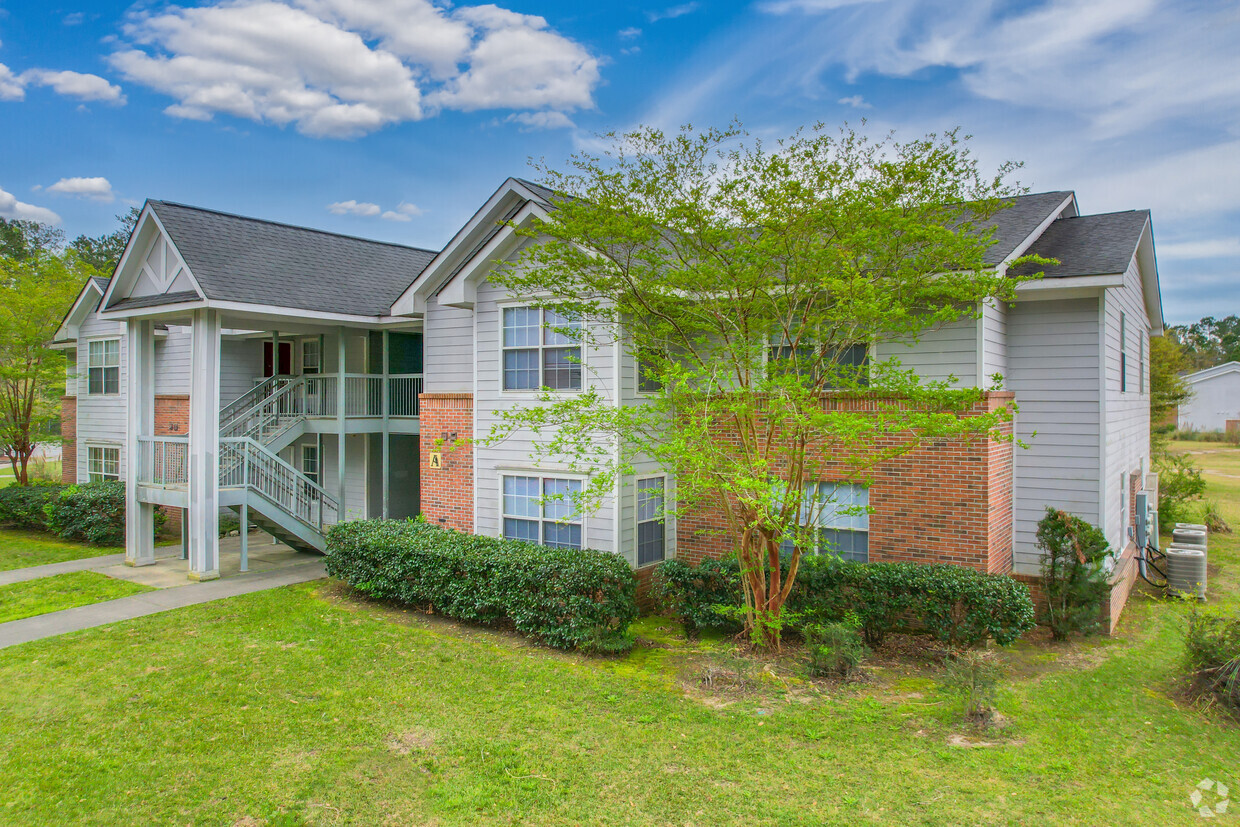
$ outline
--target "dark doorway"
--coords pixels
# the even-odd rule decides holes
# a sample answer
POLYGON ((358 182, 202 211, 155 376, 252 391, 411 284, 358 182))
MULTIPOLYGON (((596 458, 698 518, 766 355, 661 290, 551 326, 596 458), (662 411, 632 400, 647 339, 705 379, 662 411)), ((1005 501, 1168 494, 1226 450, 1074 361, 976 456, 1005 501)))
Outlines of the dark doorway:
MULTIPOLYGON (((390 441, 390 458, 389 517, 393 519, 404 519, 417 516, 420 512, 420 445, 418 435, 392 434, 388 436, 390 441)), ((382 515, 382 445, 383 439, 380 434, 371 434, 368 438, 368 514, 376 519, 382 515)))
MULTIPOLYGON (((283 375, 292 375, 293 355, 292 342, 282 341, 279 344, 279 367, 278 374, 283 375)), ((263 377, 269 377, 274 375, 273 342, 267 339, 264 343, 263 358, 263 377)))

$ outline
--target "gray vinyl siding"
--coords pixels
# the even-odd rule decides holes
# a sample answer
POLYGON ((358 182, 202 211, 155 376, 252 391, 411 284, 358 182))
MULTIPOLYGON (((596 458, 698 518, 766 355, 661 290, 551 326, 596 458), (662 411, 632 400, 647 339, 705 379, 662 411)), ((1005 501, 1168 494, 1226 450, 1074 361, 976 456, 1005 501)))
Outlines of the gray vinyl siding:
MULTIPOLYGON (((345 519, 367 519, 367 455, 366 434, 351 434, 346 437, 345 454, 346 479, 345 484, 345 519)), ((321 461, 323 469, 321 485, 330 496, 336 497, 339 491, 338 478, 338 438, 336 434, 323 434, 321 461)), ((293 465, 300 467, 300 446, 293 465)))
POLYGON ((155 391, 156 395, 188 394, 190 386, 192 338, 189 327, 170 326, 166 335, 155 337, 155 391))
POLYGON ((905 369, 913 369, 923 381, 943 381, 955 376, 954 387, 972 387, 977 385, 978 353, 977 319, 966 317, 948 325, 924 331, 916 341, 887 341, 877 343, 874 350, 876 360, 897 359, 905 369))
POLYGON ((1008 371, 1008 347, 1007 320, 1009 309, 1007 304, 989 301, 983 305, 982 317, 978 322, 981 326, 982 353, 979 360, 982 372, 980 386, 989 387, 996 373, 1004 378, 1005 384, 1008 371))
MULTIPOLYGON (((500 303, 508 301, 508 294, 488 281, 478 285, 475 303, 477 382, 475 393, 475 434, 484 437, 501 419, 500 412, 516 405, 537 404, 532 393, 524 392, 506 392, 502 390, 500 370, 500 303)), ((564 464, 547 461, 538 466, 534 458, 535 436, 529 432, 516 434, 499 443, 486 446, 478 445, 475 450, 475 532, 482 535, 499 536, 502 532, 500 477, 502 473, 556 476, 558 472, 571 477, 573 469, 564 464)), ((612 551, 617 550, 616 504, 612 496, 594 511, 585 515, 584 543, 587 547, 612 551)), ((597 348, 587 348, 584 353, 583 385, 596 388, 610 399, 615 381, 615 346, 610 344, 597 348)))
POLYGON ((433 296, 427 303, 424 332, 424 391, 430 393, 467 393, 473 391, 474 352, 473 329, 473 314, 471 310, 440 306, 433 296))
POLYGON ((1107 289, 1104 300, 1105 336, 1105 460, 1103 482, 1103 529, 1113 548, 1122 548, 1127 542, 1121 531, 1121 520, 1128 524, 1121 511, 1127 501, 1126 494, 1121 492, 1121 474, 1143 474, 1149 471, 1149 419, 1148 370, 1150 324, 1144 303, 1139 273, 1135 258, 1125 273, 1124 286, 1107 289), (1120 348, 1127 351, 1127 390, 1121 392, 1120 348), (1126 342, 1121 342, 1121 313, 1126 342), (1143 353, 1146 365, 1140 365, 1143 353))
POLYGON ((223 339, 221 343, 220 370, 220 399, 221 405, 227 404, 242 395, 251 388, 262 373, 262 341, 251 339, 223 339))
POLYGON ((77 451, 77 478, 81 483, 87 480, 88 446, 99 445, 118 448, 120 452, 120 472, 123 479, 127 473, 127 459, 125 445, 127 422, 126 396, 127 378, 127 355, 126 329, 123 323, 101 320, 95 309, 85 319, 79 329, 76 384, 77 392, 77 423, 76 427, 77 451), (88 393, 88 380, 89 340, 120 338, 119 394, 110 395, 92 395, 88 393))
POLYGON ((1208 431, 1221 431, 1225 429, 1227 420, 1240 418, 1240 372, 1233 370, 1205 376, 1189 384, 1194 395, 1178 407, 1178 428, 1208 431))
POLYGON ((1016 435, 1030 446, 1014 450, 1014 568, 1017 573, 1036 574, 1041 560, 1036 545, 1036 526, 1048 506, 1065 509, 1094 523, 1098 523, 1100 451, 1099 359, 1100 355, 1099 300, 1095 298, 1047 301, 1022 301, 1007 312, 1008 352, 1007 388, 1015 393, 1019 409, 1016 420, 1016 435))

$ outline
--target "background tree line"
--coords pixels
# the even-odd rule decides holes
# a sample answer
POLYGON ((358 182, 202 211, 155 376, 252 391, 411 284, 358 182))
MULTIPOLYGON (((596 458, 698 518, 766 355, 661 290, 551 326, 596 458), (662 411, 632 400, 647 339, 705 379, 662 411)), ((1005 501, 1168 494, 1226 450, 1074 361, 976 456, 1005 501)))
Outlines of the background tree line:
POLYGON ((91 277, 111 277, 141 210, 133 208, 117 217, 119 225, 113 232, 94 237, 81 235, 67 243, 62 229, 32 221, 0 219, 0 452, 11 464, 17 484, 29 483, 29 462, 38 444, 57 440, 60 405, 66 374, 65 354, 53 347, 54 335, 77 294, 91 277))

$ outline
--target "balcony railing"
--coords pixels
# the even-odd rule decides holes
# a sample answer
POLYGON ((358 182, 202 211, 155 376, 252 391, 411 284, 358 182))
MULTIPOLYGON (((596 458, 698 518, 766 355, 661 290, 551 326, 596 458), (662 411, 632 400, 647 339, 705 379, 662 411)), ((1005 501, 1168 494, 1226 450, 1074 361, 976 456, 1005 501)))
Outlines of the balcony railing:
MULTIPOLYGON (((384 377, 380 375, 345 374, 345 417, 383 417, 384 377)), ((333 418, 337 416, 338 397, 337 392, 339 377, 335 375, 307 375, 302 377, 302 385, 294 403, 305 416, 333 418)), ((389 417, 415 417, 419 415, 418 398, 423 386, 422 374, 392 374, 387 377, 388 393, 387 408, 389 417)))
POLYGON ((185 485, 188 481, 188 457, 189 443, 187 437, 162 437, 138 436, 138 481, 145 484, 160 485, 185 485))

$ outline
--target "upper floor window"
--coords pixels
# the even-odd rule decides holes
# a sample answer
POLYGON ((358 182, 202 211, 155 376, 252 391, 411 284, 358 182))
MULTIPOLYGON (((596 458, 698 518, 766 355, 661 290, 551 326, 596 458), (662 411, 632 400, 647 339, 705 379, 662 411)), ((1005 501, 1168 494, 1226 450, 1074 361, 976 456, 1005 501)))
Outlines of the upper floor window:
POLYGON ((1120 363, 1119 367, 1120 373, 1120 388, 1121 392, 1127 392, 1127 347, 1126 324, 1126 314, 1120 313, 1119 335, 1120 363))
POLYGON ((582 384, 580 321, 571 319, 550 309, 531 307, 507 307, 502 310, 502 384, 503 390, 536 390, 542 388, 554 390, 581 390, 582 384))
POLYGON ((88 345, 88 394, 94 395, 103 394, 119 394, 120 356, 120 339, 107 339, 91 341, 88 345))
POLYGON ((581 549, 583 541, 583 524, 573 497, 582 493, 583 485, 582 480, 532 476, 502 476, 502 488, 503 536, 507 539, 521 540, 556 547, 581 549))
POLYGON ((111 480, 119 480, 119 462, 120 452, 118 447, 88 446, 88 482, 97 482, 111 480))
POLYGON ((638 567, 664 560, 666 551, 666 535, 664 515, 665 487, 665 478, 661 476, 636 480, 637 562, 638 567))
POLYGON ((319 374, 321 371, 321 360, 320 343, 318 339, 308 339, 302 341, 302 374, 319 374))
POLYGON ((302 472, 311 482, 320 485, 320 472, 319 449, 317 444, 305 444, 301 446, 302 472))

